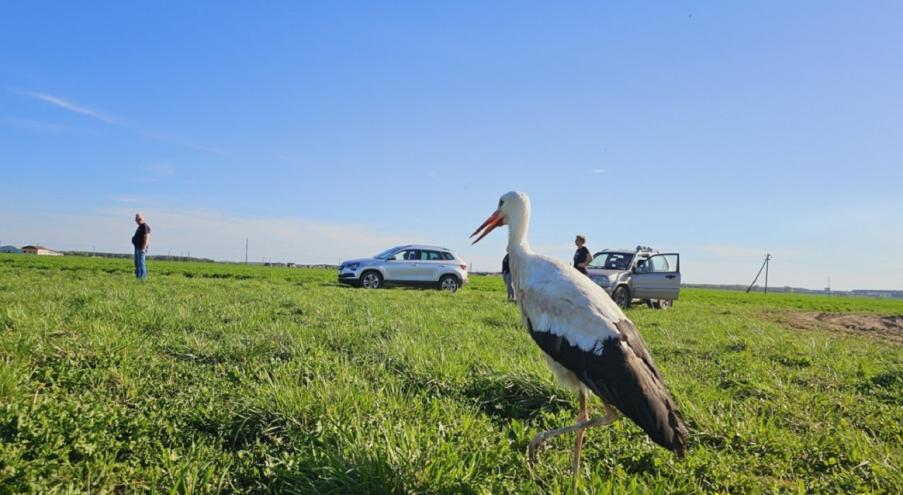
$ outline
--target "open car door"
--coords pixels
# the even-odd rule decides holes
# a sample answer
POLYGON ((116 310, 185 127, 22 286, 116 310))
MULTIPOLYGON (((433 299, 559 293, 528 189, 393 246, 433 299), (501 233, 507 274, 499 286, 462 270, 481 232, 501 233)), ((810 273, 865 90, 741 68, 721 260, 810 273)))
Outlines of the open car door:
POLYGON ((633 297, 644 299, 651 299, 674 300, 678 299, 681 281, 679 253, 663 253, 650 256, 643 271, 634 273, 632 277, 633 297))

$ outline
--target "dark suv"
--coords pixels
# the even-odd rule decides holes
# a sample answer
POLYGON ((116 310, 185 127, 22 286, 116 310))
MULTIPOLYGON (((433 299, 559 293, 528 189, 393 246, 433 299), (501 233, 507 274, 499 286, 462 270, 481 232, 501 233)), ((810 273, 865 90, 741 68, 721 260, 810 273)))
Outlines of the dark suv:
POLYGON ((661 253, 646 246, 638 246, 635 250, 607 249, 594 254, 593 260, 587 267, 588 274, 593 281, 604 289, 618 305, 624 308, 629 307, 634 300, 641 300, 651 307, 667 310, 679 296, 681 279, 679 253, 661 253))

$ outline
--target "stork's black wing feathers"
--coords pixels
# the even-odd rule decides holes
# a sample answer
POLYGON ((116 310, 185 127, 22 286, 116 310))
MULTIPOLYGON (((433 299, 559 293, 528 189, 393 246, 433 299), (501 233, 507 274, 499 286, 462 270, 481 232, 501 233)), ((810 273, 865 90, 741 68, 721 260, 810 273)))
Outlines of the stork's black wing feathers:
POLYGON ((637 424, 658 444, 680 455, 685 453, 688 433, 677 407, 664 385, 643 340, 632 323, 626 319, 616 323, 620 336, 603 341, 603 350, 601 354, 585 351, 570 343, 566 338, 547 331, 534 330, 532 323, 527 319, 530 335, 546 354, 576 375, 588 388, 637 424))

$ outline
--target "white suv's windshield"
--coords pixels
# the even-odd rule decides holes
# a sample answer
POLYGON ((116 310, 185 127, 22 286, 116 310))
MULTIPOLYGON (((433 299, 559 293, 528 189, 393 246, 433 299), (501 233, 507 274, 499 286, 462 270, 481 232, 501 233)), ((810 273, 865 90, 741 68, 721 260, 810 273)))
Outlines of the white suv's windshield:
POLYGON ((595 255, 593 260, 588 266, 592 268, 618 270, 629 270, 634 254, 630 253, 609 253, 601 252, 595 255))
POLYGON ((392 248, 388 249, 374 256, 375 259, 385 259, 389 258, 391 254, 398 250, 397 246, 392 248))

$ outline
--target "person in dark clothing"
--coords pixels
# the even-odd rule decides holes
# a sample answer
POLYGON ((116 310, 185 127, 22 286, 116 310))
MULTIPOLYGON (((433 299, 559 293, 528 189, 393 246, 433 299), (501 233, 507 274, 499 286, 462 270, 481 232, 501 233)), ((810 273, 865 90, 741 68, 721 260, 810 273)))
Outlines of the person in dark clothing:
POLYGON ((134 249, 135 275, 138 279, 143 280, 147 278, 146 255, 149 242, 151 229, 145 222, 141 214, 136 212, 135 221, 138 226, 132 238, 132 242, 134 249))
POLYGON ((509 263, 509 256, 510 255, 506 254, 502 262, 502 274, 506 285, 508 301, 515 301, 516 299, 512 281, 509 263))
POLYGON ((574 257, 573 263, 575 268, 582 273, 588 275, 586 268, 593 258, 588 248, 585 246, 586 242, 585 236, 581 235, 577 235, 575 239, 575 243, 577 247, 574 257))

